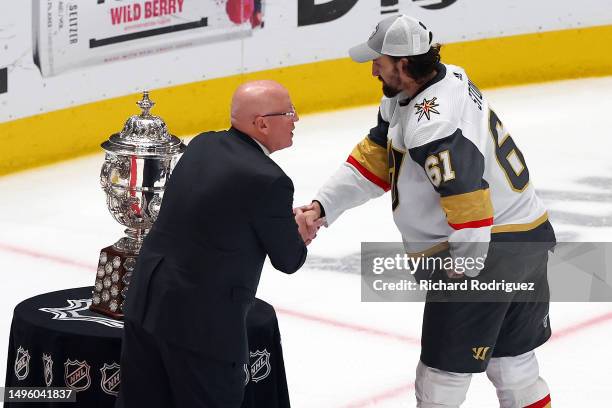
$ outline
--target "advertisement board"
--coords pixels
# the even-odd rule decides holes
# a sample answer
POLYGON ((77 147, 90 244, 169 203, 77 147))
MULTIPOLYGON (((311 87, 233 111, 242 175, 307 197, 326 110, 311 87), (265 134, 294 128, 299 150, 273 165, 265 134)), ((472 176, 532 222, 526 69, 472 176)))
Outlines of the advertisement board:
POLYGON ((38 154, 30 150, 30 165, 8 155, 2 162, 0 172, 36 164, 38 157, 47 156, 42 162, 70 156, 70 148, 74 154, 95 150, 98 141, 108 137, 109 126, 93 124, 126 116, 126 97, 148 88, 166 106, 168 119, 180 134, 192 134, 205 127, 225 126, 230 95, 234 87, 244 80, 263 77, 276 79, 286 84, 302 112, 339 108, 352 104, 373 103, 379 96, 379 89, 354 85, 369 80, 369 66, 349 62, 347 48, 367 39, 378 21, 388 15, 403 13, 419 18, 434 34, 434 41, 444 44, 443 59, 464 65, 483 87, 575 76, 605 74, 606 56, 595 58, 597 46, 592 39, 603 41, 611 36, 612 12, 605 0, 541 0, 537 2, 526 0, 309 0, 283 1, 259 0, 41 0, 12 2, 0 2, 0 142, 18 149, 24 139, 54 138, 69 147, 63 150, 48 145, 38 154), (558 58, 559 50, 568 52, 575 61, 558 58), (199 109, 168 109, 169 105, 195 106, 199 109), (516 61, 522 52, 526 55, 524 67, 516 61), (88 132, 86 141, 82 141, 84 125, 88 132), (64 131, 56 129, 60 122, 64 131))

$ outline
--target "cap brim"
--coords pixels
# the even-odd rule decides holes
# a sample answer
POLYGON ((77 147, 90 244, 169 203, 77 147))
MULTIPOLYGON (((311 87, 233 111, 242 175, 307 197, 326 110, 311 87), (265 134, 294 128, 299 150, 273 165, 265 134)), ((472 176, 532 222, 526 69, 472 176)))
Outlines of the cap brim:
POLYGON ((353 47, 349 49, 349 55, 353 61, 361 63, 371 61, 382 56, 383 55, 375 51, 368 46, 367 43, 364 43, 353 47))

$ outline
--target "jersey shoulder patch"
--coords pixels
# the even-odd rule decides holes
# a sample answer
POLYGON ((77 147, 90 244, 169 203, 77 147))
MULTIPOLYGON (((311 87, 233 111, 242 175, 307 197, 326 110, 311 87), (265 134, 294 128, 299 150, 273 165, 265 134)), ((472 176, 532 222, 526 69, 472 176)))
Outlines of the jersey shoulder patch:
POLYGON ((439 120, 448 121, 459 115, 455 114, 461 111, 464 97, 462 98, 464 86, 461 82, 456 79, 452 73, 448 73, 446 78, 415 96, 406 107, 411 107, 411 112, 407 112, 411 123, 416 126, 429 122, 439 120))
POLYGON ((461 113, 463 109, 463 89, 465 85, 454 76, 452 72, 447 72, 447 76, 441 81, 418 95, 406 106, 406 125, 407 135, 412 135, 408 148, 415 147, 452 134, 461 126, 461 113))
POLYGON ((417 118, 417 122, 420 122, 422 119, 430 121, 433 115, 440 115, 440 111, 438 109, 440 105, 437 96, 432 96, 431 98, 423 97, 422 102, 415 101, 414 108, 414 114, 417 118))

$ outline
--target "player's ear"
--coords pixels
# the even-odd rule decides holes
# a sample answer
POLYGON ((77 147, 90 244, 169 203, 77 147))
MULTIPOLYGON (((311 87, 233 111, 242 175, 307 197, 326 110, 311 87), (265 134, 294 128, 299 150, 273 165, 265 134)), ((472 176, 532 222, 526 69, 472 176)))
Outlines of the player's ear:
POLYGON ((408 75, 408 66, 410 62, 409 62, 408 58, 404 58, 406 57, 399 59, 397 62, 400 73, 404 75, 408 75))

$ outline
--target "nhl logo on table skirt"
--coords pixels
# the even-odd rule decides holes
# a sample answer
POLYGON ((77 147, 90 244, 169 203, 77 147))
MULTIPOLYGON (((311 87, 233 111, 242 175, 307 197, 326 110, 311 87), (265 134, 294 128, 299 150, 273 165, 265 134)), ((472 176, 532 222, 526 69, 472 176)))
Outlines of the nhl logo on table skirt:
POLYGON ((90 368, 86 361, 81 362, 77 360, 73 361, 69 359, 65 362, 65 383, 68 388, 77 391, 83 391, 88 389, 91 385, 90 368))
POLYGON ((29 366, 30 358, 29 351, 24 349, 20 346, 18 349, 17 354, 14 365, 14 371, 16 376, 18 380, 23 380, 28 377, 29 371, 29 366))
POLYGON ((252 381, 256 383, 268 377, 271 371, 270 358, 270 353, 265 349, 262 351, 250 352, 251 373, 251 377, 252 381))
POLYGON ((102 374, 101 387, 104 392, 108 394, 113 396, 117 396, 118 394, 120 383, 120 368, 119 364, 115 363, 109 365, 105 363, 103 367, 100 370, 102 374))
POLYGON ((43 355, 42 360, 43 358, 44 372, 44 377, 45 383, 47 387, 51 386, 53 379, 53 361, 50 355, 44 354, 43 355))

